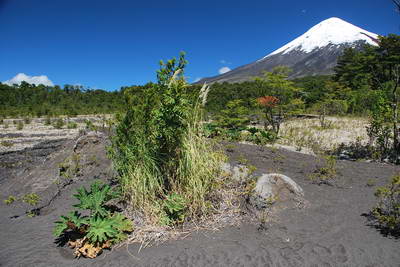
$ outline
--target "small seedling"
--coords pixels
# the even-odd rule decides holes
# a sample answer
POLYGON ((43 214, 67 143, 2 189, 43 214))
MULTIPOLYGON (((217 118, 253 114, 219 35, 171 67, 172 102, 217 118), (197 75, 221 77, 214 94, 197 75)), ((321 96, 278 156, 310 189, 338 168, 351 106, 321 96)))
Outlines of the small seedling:
POLYGON ((26 214, 28 218, 32 218, 36 216, 36 213, 31 211, 27 212, 26 214))
POLYGON ((70 122, 67 124, 67 128, 70 129, 76 129, 78 125, 77 124, 76 122, 70 122))
POLYGON ((10 205, 11 204, 17 200, 17 198, 11 195, 6 199, 2 201, 7 205, 10 205))
POLYGON ((317 168, 313 173, 309 175, 309 178, 315 183, 319 185, 323 184, 332 185, 333 180, 335 179, 337 175, 336 164, 337 164, 336 159, 334 156, 325 156, 324 159, 324 165, 320 167, 317 167, 317 168))
POLYGON ((247 165, 248 161, 249 160, 245 158, 244 155, 240 154, 237 160, 241 165, 247 165))
POLYGON ((372 178, 368 179, 366 184, 368 187, 372 187, 376 185, 376 180, 372 178))
POLYGON ((33 206, 37 205, 40 200, 40 196, 38 194, 34 193, 29 193, 31 194, 27 194, 23 196, 21 200, 25 203, 29 204, 29 205, 33 206))
POLYGON ((249 174, 250 175, 254 173, 257 169, 257 167, 253 165, 250 164, 248 165, 247 166, 249 174))

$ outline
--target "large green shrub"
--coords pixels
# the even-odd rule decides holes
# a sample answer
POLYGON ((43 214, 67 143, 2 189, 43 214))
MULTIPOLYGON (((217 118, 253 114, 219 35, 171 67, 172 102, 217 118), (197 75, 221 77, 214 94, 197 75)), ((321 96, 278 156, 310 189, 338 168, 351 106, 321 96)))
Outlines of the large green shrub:
POLYGON ((144 87, 133 87, 125 89, 125 95, 128 107, 125 115, 118 119, 115 134, 112 138, 112 145, 109 150, 115 167, 118 172, 123 191, 133 207, 152 218, 161 216, 162 212, 158 200, 163 200, 172 192, 180 193, 191 205, 187 210, 192 217, 206 213, 208 208, 207 198, 213 187, 213 181, 218 175, 220 163, 219 154, 214 152, 204 136, 201 124, 203 111, 202 107, 209 88, 203 87, 200 93, 203 98, 202 102, 194 99, 193 95, 188 89, 189 85, 185 81, 183 74, 186 61, 182 52, 178 61, 174 58, 166 62, 160 61, 161 68, 157 73, 158 83, 148 85, 144 87))

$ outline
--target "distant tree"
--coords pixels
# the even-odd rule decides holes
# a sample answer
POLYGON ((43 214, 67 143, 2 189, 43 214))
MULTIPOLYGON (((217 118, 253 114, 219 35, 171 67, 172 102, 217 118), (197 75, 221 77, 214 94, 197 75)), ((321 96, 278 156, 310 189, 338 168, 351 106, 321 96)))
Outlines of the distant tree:
POLYGON ((392 139, 393 137, 392 147, 396 161, 399 161, 400 152, 399 133, 398 124, 399 118, 398 114, 399 104, 399 94, 398 90, 400 83, 400 36, 392 34, 385 37, 379 36, 379 47, 367 46, 364 51, 347 50, 343 56, 339 58, 338 67, 334 69, 336 72, 335 79, 340 82, 356 90, 359 90, 365 93, 371 91, 378 91, 379 94, 373 93, 369 93, 375 97, 375 101, 379 101, 379 108, 372 109, 373 114, 371 124, 374 128, 374 133, 382 132, 379 127, 387 127, 383 124, 392 124, 392 139))
POLYGON ((300 88, 296 87, 294 82, 288 79, 288 74, 290 73, 290 69, 286 67, 280 66, 275 68, 274 68, 272 72, 265 72, 263 76, 255 78, 258 96, 258 102, 263 111, 263 116, 267 123, 272 123, 271 119, 276 121, 271 125, 273 129, 277 134, 279 131, 279 126, 285 116, 287 116, 301 112, 304 108, 304 103, 300 97, 300 88))
POLYGON ((230 129, 236 129, 243 128, 247 126, 250 120, 249 119, 249 112, 248 108, 243 105, 243 101, 238 99, 237 100, 233 100, 228 102, 225 108, 216 116, 216 120, 219 126, 230 129))

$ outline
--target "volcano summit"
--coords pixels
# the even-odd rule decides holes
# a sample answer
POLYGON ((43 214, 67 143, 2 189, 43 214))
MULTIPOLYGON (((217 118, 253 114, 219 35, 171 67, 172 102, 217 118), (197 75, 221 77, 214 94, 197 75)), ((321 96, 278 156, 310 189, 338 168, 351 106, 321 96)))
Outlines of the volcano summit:
POLYGON ((230 82, 231 83, 249 80, 253 77, 262 75, 263 71, 270 71, 277 66, 285 66, 289 67, 293 70, 288 78, 295 78, 313 75, 321 75, 332 74, 338 58, 345 48, 351 47, 360 49, 366 44, 377 45, 378 35, 365 30, 336 17, 332 17, 319 23, 297 38, 280 48, 260 59, 252 63, 242 66, 220 75, 200 80, 198 83, 230 82))

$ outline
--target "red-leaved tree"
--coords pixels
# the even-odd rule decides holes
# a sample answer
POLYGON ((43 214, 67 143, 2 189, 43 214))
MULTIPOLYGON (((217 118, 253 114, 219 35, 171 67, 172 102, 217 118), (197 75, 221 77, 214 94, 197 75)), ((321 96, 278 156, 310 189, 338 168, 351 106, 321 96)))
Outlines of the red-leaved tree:
POLYGON ((265 114, 264 128, 267 130, 269 126, 271 126, 273 131, 277 134, 278 134, 280 128, 281 118, 282 117, 277 114, 277 109, 279 105, 280 100, 277 98, 273 96, 265 96, 257 98, 257 103, 263 108, 264 116, 265 114))

